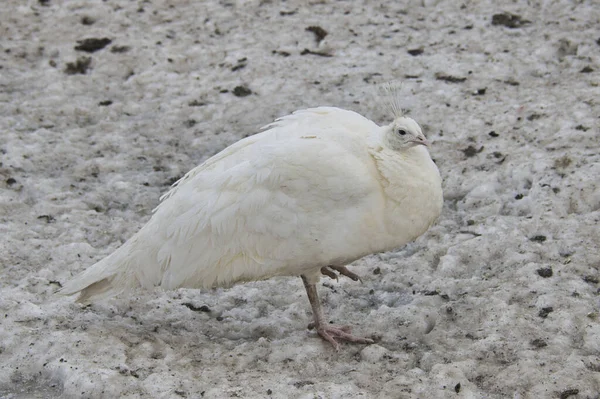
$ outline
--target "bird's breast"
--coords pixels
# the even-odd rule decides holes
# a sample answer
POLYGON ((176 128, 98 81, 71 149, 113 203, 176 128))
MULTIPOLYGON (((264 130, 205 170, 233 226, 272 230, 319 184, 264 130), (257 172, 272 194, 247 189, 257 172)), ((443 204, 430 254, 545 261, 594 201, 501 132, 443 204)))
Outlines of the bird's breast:
POLYGON ((415 239, 424 233, 437 219, 441 213, 443 202, 443 196, 439 172, 425 148, 416 147, 409 157, 400 157, 395 154, 379 154, 376 159, 377 167, 381 176, 380 182, 385 200, 382 216, 387 236, 385 244, 387 250, 401 246, 415 239))

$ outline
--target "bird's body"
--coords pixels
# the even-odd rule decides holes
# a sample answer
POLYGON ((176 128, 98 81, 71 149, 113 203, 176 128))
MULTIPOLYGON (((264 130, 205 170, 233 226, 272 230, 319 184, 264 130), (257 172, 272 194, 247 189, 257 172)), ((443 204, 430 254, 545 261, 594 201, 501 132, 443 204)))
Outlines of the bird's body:
MULTIPOLYGON (((61 293, 70 294, 82 291, 80 299, 87 301, 139 287, 188 288, 208 288, 278 276, 303 276, 305 284, 317 283, 323 267, 345 265, 368 254, 390 250, 402 246, 425 232, 441 213, 442 193, 439 173, 425 146, 413 144, 402 146, 396 139, 393 125, 381 127, 356 113, 336 108, 321 107, 296 112, 269 125, 262 132, 239 141, 190 171, 165 195, 148 223, 119 249, 65 285, 61 293)), ((405 130, 418 129, 419 140, 425 140, 416 123, 408 118, 399 118, 405 121, 405 130)))

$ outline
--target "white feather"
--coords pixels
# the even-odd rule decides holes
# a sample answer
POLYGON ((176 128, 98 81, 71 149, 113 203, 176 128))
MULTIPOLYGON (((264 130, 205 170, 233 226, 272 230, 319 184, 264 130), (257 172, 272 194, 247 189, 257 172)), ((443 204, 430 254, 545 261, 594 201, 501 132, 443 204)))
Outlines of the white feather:
POLYGON ((392 81, 390 82, 386 82, 378 86, 377 85, 378 91, 376 98, 379 103, 395 118, 401 118, 406 112, 403 106, 401 93, 402 87, 402 81, 392 81))
POLYGON ((439 173, 424 146, 416 146, 400 153, 387 145, 384 136, 389 131, 354 112, 328 107, 321 107, 296 112, 265 127, 263 132, 239 141, 190 171, 165 195, 150 221, 117 251, 65 285, 61 292, 69 295, 83 290, 82 300, 88 300, 125 291, 139 286, 172 289, 179 287, 206 288, 284 275, 306 275, 315 280, 322 266, 346 264, 368 254, 396 248, 421 235, 438 216, 441 210, 442 194, 439 173))

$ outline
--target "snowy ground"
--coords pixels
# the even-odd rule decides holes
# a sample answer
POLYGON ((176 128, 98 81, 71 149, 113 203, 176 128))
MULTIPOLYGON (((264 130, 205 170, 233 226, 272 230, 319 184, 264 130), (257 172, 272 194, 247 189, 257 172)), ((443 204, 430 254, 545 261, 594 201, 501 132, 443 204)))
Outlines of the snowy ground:
POLYGON ((591 1, 512 1, 500 6, 495 1, 298 1, 116 1, 2 0, 0 12, 0 398, 217 398, 238 397, 249 398, 600 398, 600 159, 598 142, 600 127, 600 8, 591 1), (439 222, 422 239, 396 252, 376 255, 355 262, 351 269, 363 276, 363 283, 324 280, 319 289, 329 319, 353 325, 356 333, 376 337, 376 345, 344 345, 339 354, 305 327, 312 317, 300 278, 281 278, 210 292, 187 290, 137 293, 84 308, 53 293, 68 279, 114 250, 147 220, 161 193, 190 168, 277 117, 306 106, 331 105, 352 109, 383 124, 390 120, 371 94, 374 84, 395 79, 404 80, 407 106, 433 143, 431 150, 444 178, 445 206, 439 222), (522 16, 520 20, 499 16, 503 11, 522 16), (91 37, 108 41, 80 42, 91 37))

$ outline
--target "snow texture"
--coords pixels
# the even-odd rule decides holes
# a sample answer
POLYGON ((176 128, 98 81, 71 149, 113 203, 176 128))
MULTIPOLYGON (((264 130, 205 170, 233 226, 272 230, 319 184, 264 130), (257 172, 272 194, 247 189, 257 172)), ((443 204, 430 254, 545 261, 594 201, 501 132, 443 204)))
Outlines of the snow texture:
POLYGON ((600 88, 600 9, 594 1, 351 1, 116 1, 2 0, 0 10, 0 398, 289 398, 598 398, 600 390, 600 226, 600 88), (53 294, 64 281, 115 250, 147 221, 161 194, 190 168, 281 115, 303 108, 328 104, 354 110, 382 124, 392 120, 373 94, 376 83, 403 80, 409 114, 420 123, 432 144, 431 151, 444 179, 445 201, 441 219, 421 239, 397 251, 370 256, 350 266, 364 282, 322 280, 318 287, 329 320, 352 325, 356 334, 374 336, 376 345, 343 345, 339 354, 305 327, 312 318, 300 278, 277 278, 212 291, 188 290, 139 292, 85 307, 53 294))

